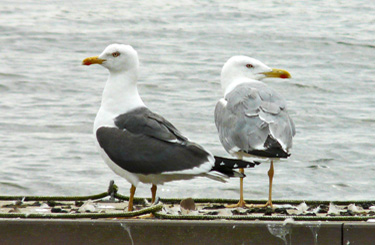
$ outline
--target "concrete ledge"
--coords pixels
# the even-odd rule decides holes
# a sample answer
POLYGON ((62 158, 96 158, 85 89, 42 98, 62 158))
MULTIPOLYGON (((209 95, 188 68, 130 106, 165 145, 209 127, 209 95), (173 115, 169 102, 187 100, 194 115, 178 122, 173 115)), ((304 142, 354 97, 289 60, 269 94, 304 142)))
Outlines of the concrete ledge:
POLYGON ((342 244, 343 237, 352 243, 358 239, 363 242, 368 237, 375 238, 375 225, 349 225, 343 230, 343 222, 295 222, 291 223, 258 221, 180 221, 158 220, 28 220, 2 219, 0 223, 0 244, 109 244, 227 244, 286 244, 285 241, 295 244, 342 244), (361 233, 361 238, 354 235, 359 229, 361 233), (343 236, 344 230, 349 233, 343 236))

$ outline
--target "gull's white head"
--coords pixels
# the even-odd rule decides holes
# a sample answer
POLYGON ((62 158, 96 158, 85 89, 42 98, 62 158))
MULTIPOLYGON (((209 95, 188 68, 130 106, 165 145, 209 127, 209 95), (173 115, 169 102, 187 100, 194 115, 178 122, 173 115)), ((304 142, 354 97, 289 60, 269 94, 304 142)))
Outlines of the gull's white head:
POLYGON ((291 76, 287 71, 279 69, 273 69, 264 64, 258 60, 250 57, 244 56, 233 56, 225 63, 222 69, 221 74, 221 84, 224 91, 231 83, 240 78, 244 78, 256 80, 261 80, 264 78, 269 77, 286 78, 290 78, 291 76))
POLYGON ((107 46, 103 52, 98 56, 90 57, 83 60, 82 64, 84 65, 99 64, 107 68, 111 72, 122 72, 132 70, 138 70, 139 64, 138 55, 136 51, 133 47, 129 45, 119 44, 112 44, 107 46))

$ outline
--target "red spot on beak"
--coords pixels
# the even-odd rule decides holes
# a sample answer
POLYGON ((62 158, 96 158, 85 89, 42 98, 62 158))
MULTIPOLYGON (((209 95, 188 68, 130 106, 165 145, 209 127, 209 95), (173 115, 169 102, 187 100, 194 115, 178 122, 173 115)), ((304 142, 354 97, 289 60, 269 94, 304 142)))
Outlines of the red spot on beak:
POLYGON ((284 79, 289 78, 286 74, 282 74, 281 73, 280 78, 284 79))

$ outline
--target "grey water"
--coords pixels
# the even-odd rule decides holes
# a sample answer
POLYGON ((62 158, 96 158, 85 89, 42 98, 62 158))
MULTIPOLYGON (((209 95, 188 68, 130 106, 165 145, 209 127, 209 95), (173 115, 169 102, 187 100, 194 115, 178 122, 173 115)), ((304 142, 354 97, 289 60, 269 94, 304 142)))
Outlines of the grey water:
MULTIPOLYGON (((243 54, 259 59, 271 67, 286 69, 293 75, 291 80, 267 79, 267 84, 280 92, 287 99, 289 111, 296 124, 297 133, 294 139, 291 158, 275 164, 273 199, 315 199, 328 200, 375 199, 375 82, 375 2, 364 0, 350 1, 334 0, 320 1, 314 0, 294 1, 290 0, 240 1, 223 2, 218 0, 204 1, 185 0, 181 1, 60 1, 2 0, 0 4, 0 195, 87 195, 106 191, 109 181, 113 178, 123 194, 128 194, 130 184, 113 173, 101 159, 95 147, 92 127, 108 72, 100 66, 81 66, 82 59, 99 54, 107 45, 115 42, 130 44, 137 50, 141 61, 139 83, 140 94, 150 109, 162 115, 174 124, 183 134, 218 155, 229 156, 221 146, 214 123, 213 115, 215 104, 222 95, 220 84, 220 71, 225 61, 233 55, 243 54)), ((231 179, 225 184, 202 178, 192 180, 171 182, 159 187, 158 192, 159 197, 208 197, 239 198, 239 179, 231 179)), ((267 162, 253 169, 246 170, 245 199, 266 199, 268 189, 267 162)), ((136 196, 150 197, 150 185, 139 184, 136 196)))

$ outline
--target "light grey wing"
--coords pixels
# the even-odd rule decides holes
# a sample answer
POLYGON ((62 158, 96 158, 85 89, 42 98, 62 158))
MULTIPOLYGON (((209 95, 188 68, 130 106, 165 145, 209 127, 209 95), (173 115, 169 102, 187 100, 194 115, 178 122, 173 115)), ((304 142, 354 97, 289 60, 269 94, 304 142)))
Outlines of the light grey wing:
POLYGON ((240 150, 247 152, 254 150, 264 150, 267 139, 271 136, 279 142, 286 150, 291 147, 292 130, 294 132, 294 125, 289 116, 286 110, 286 105, 284 99, 273 90, 265 85, 258 83, 254 85, 246 84, 239 85, 224 97, 225 99, 220 100, 216 106, 215 113, 215 121, 219 134, 220 139, 225 149, 230 153, 240 150))
POLYGON ((260 110, 259 108, 262 102, 256 90, 250 88, 242 89, 242 86, 239 86, 225 96, 225 99, 221 99, 216 106, 215 113, 215 122, 219 133, 219 137, 225 149, 230 153, 234 153, 240 150, 247 152, 253 149, 262 148, 264 143, 267 139, 268 133, 267 125, 262 121, 258 117, 260 110))
POLYGON ((268 124, 270 135, 281 144, 282 148, 287 152, 292 146, 292 139, 295 134, 295 126, 287 111, 286 102, 284 98, 274 90, 264 84, 258 83, 251 86, 257 90, 262 102, 260 105, 259 118, 263 121, 268 124))
POLYGON ((236 144, 234 143, 232 133, 233 133, 230 129, 234 128, 236 121, 235 115, 232 114, 226 107, 227 103, 225 99, 220 99, 216 105, 214 114, 215 116, 215 124, 217 128, 219 134, 219 138, 223 146, 227 152, 232 153, 236 152, 238 150, 234 149, 237 148, 236 144))

